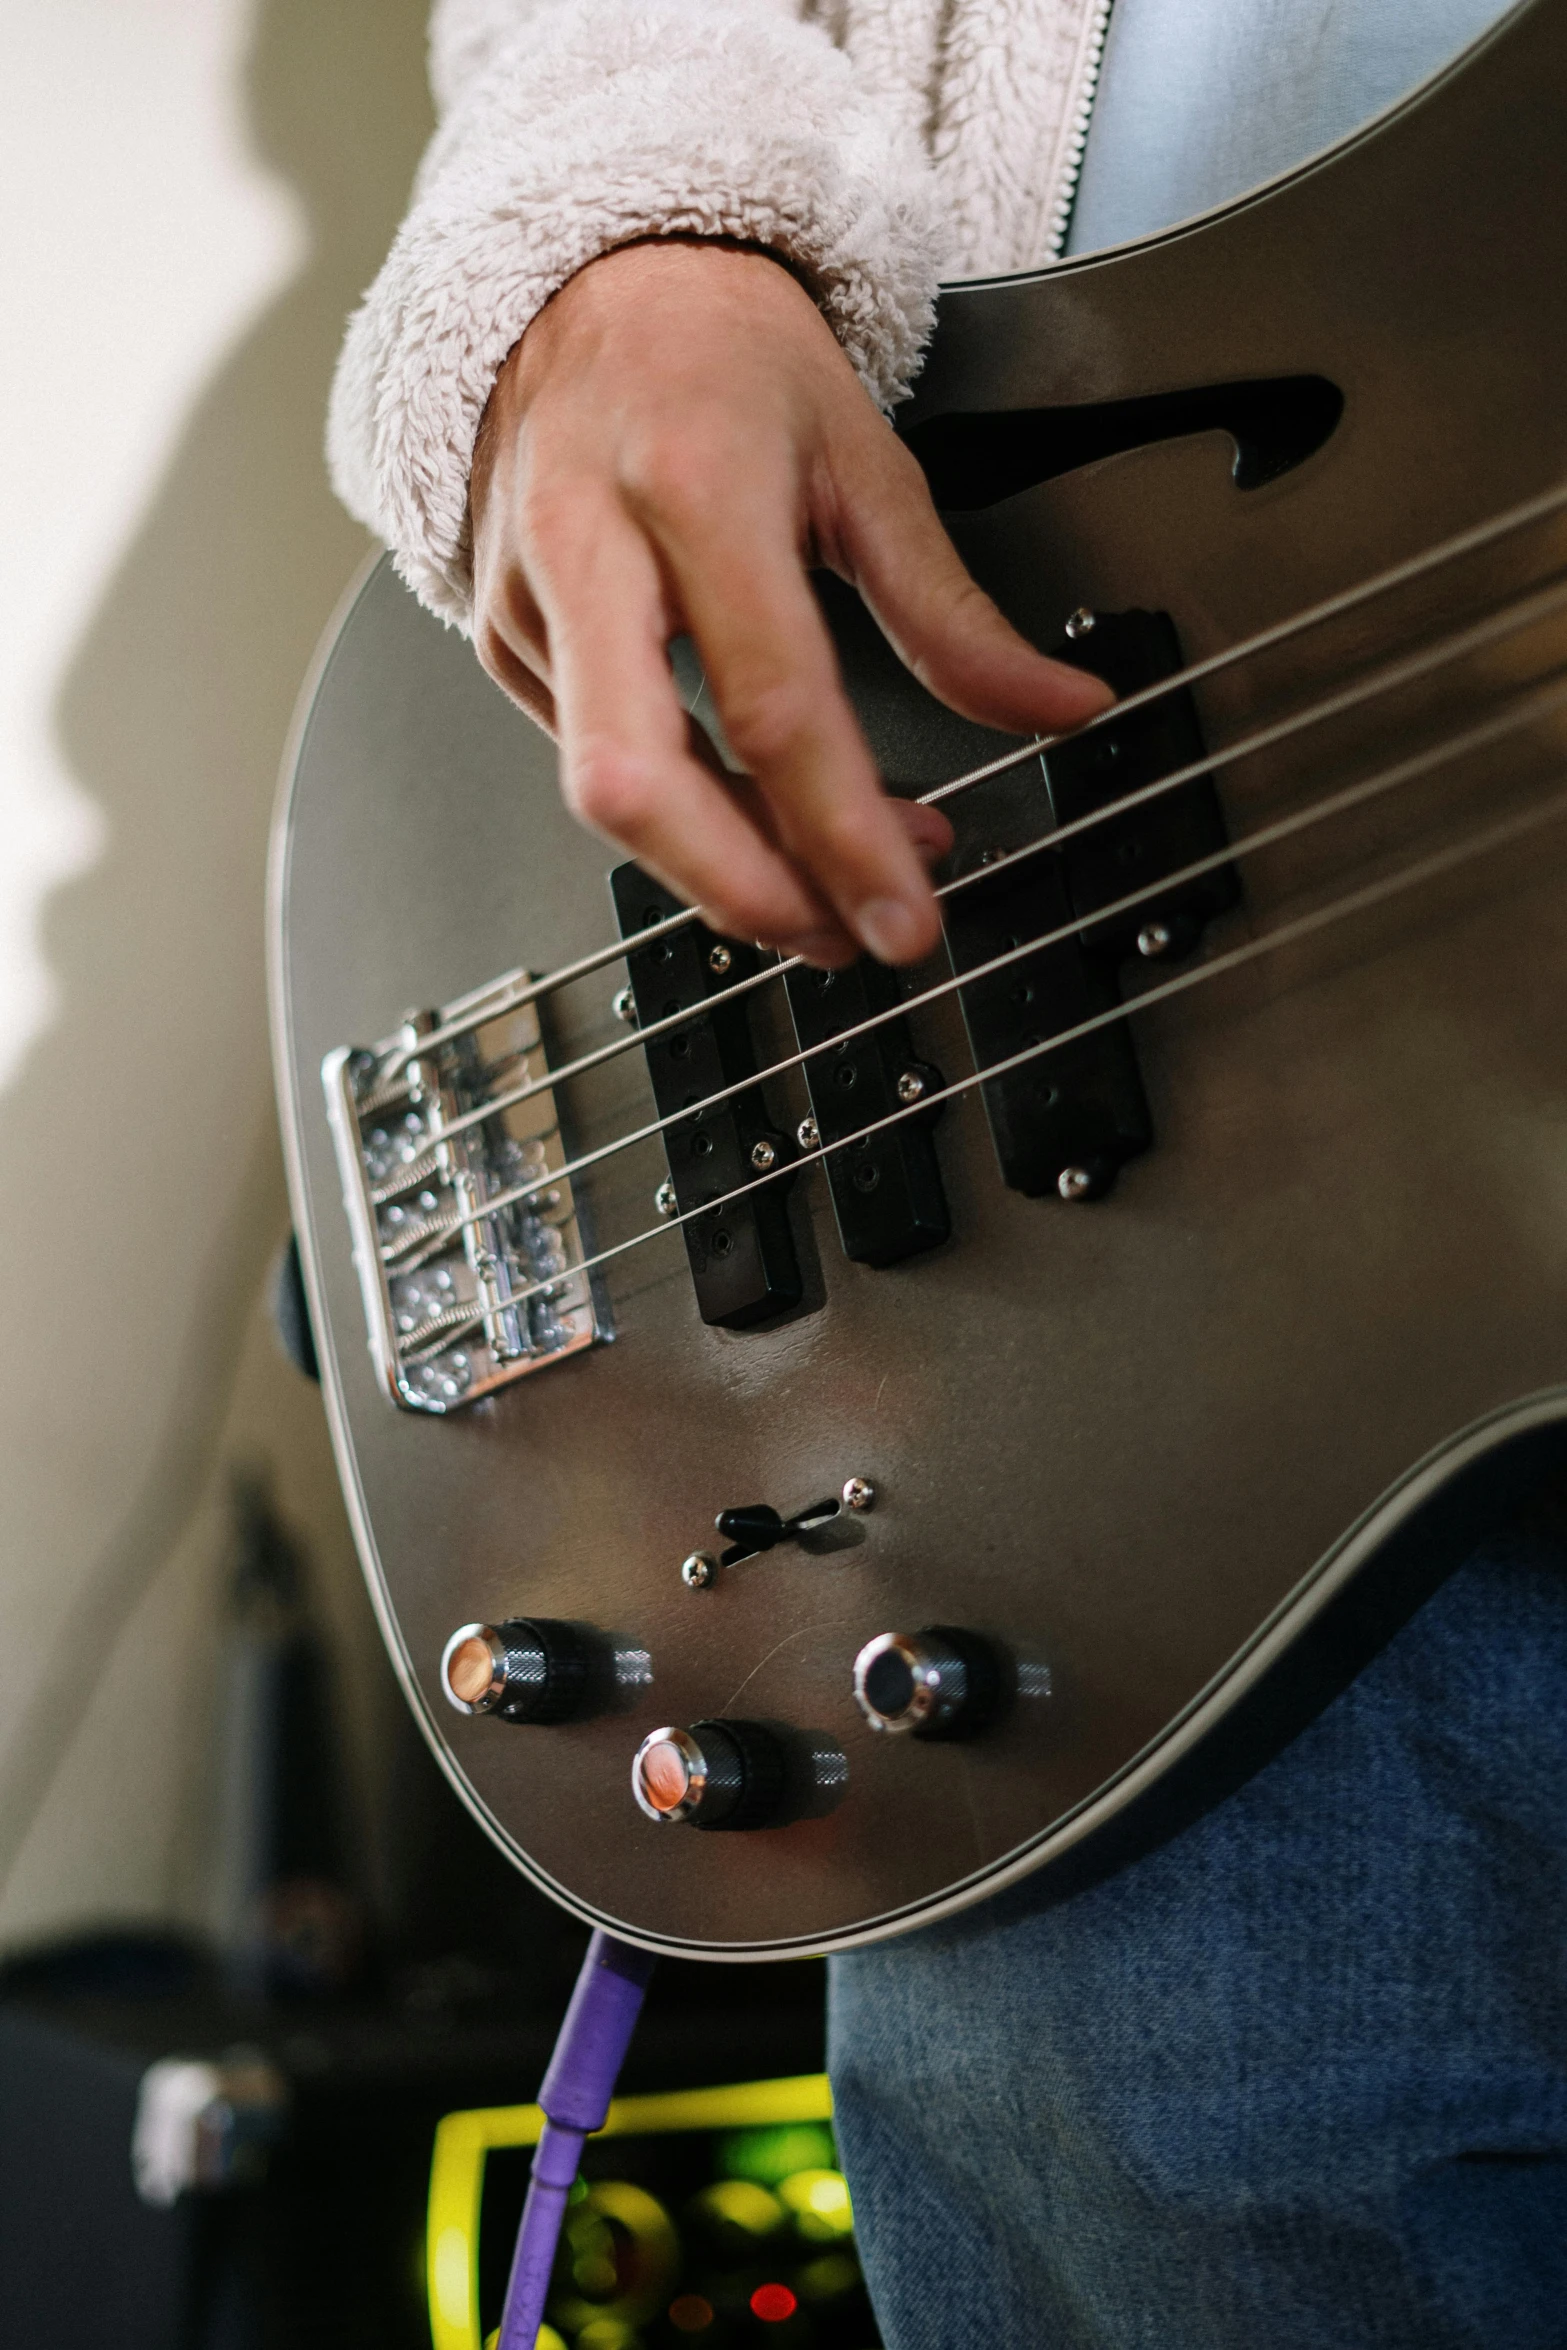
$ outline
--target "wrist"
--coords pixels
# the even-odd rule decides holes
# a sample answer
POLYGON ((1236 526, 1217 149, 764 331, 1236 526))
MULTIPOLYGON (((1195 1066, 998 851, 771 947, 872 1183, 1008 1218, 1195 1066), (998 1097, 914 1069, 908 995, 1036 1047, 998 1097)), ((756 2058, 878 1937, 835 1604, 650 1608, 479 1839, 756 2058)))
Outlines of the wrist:
POLYGON ((780 309, 839 347, 806 270, 774 246, 737 237, 670 231, 630 238, 591 259, 564 282, 509 349, 496 374, 475 434, 469 481, 470 532, 480 519, 497 455, 512 436, 546 375, 568 360, 568 354, 660 314, 738 304, 754 315, 758 334, 778 325, 780 309), (783 293, 782 279, 795 291, 783 293))

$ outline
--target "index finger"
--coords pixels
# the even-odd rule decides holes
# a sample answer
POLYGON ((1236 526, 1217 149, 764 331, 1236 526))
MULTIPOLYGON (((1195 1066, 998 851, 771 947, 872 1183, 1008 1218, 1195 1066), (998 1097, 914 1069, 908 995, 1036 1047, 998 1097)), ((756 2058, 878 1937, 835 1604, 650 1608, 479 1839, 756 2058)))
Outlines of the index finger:
POLYGON ((766 801, 781 846, 854 936, 878 958, 891 963, 911 962, 935 947, 940 928, 935 898, 909 834, 887 797, 844 689, 833 646, 806 574, 781 485, 762 484, 739 496, 699 495, 652 509, 646 518, 670 575, 671 588, 697 646, 729 742, 766 801))
POLYGON ((547 629, 549 678, 562 753, 562 783, 569 803, 583 820, 621 844, 684 898, 709 910, 715 926, 736 935, 789 941, 800 951, 843 960, 835 926, 793 863, 748 817, 725 781, 693 753, 665 650, 669 619, 652 551, 615 501, 582 499, 574 511, 575 526, 557 540, 533 541, 532 583, 547 629))

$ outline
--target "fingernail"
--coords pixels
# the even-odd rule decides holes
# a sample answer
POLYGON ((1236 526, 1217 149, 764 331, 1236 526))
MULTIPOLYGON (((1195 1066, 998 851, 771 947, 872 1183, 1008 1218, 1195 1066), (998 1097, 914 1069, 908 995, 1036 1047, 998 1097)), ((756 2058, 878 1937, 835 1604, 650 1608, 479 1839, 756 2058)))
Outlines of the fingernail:
POLYGON ((854 927, 867 948, 880 961, 893 964, 911 959, 919 950, 921 939, 920 925, 912 909, 905 902, 891 898, 877 898, 864 902, 854 914, 854 927))

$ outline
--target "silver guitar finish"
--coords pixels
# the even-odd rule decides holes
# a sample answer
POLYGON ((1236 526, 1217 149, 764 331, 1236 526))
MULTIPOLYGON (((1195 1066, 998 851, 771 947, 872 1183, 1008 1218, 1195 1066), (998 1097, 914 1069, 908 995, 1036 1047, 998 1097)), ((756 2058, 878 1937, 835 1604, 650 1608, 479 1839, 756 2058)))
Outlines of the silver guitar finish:
MULTIPOLYGON (((663 1236, 604 1268, 612 1337, 442 1420, 394 1410, 372 1366, 320 1077, 324 1059, 520 964, 546 971, 610 937, 606 851, 562 814, 551 748, 381 564, 363 582, 332 637, 300 724, 277 833, 271 924, 276 1048, 293 1195, 340 1468, 384 1631, 425 1731, 468 1803, 522 1869, 579 1914, 647 1946, 738 1960, 845 1947, 928 1921, 1067 1851, 1190 1751, 1454 1472, 1567 1416, 1567 824, 1547 819, 1567 786, 1562 714, 1241 860, 1245 902, 1206 937, 1209 959, 1515 815, 1539 827, 1133 1015, 1157 1141, 1100 1204, 1028 1200, 1003 1187, 977 1095, 951 1105, 937 1133, 954 1237, 886 1271, 845 1261, 819 1168, 795 1185, 808 1298, 782 1326, 739 1333, 702 1324, 680 1239, 663 1236), (648 1731, 718 1716, 794 1725, 819 1756, 819 1798, 788 1826, 713 1835, 651 1821, 632 1797, 630 1761, 648 1731), (442 1649, 457 1626, 517 1617, 587 1620, 651 1666, 598 1718, 545 1728, 456 1715, 438 1692, 442 1649), (967 1626, 1020 1660, 1022 1693, 989 1734, 961 1744, 874 1734, 853 1697, 853 1660, 880 1633, 967 1626), (730 1504, 799 1509, 864 1477, 876 1504, 692 1587, 680 1570, 730 1504)), ((964 554, 1020 627, 1048 645, 1074 607, 1168 609, 1197 661, 1567 476, 1567 4, 1533 0, 1400 111, 1323 160, 1187 230, 1031 278, 951 289, 910 421, 1113 402, 1211 385, 1310 376, 1339 387, 1344 415, 1322 447, 1260 488, 1237 488, 1219 429, 1128 449, 951 520, 964 554)), ((1197 695, 1211 750, 1456 627, 1567 567, 1567 528, 1534 529, 1203 683, 1197 695)), ((1567 661, 1559 614, 1218 774, 1232 834, 1241 836, 1493 711, 1567 661)), ((924 789, 997 746, 935 706, 850 624, 844 663, 874 745, 900 788, 924 789)), ((579 1177, 575 1203, 598 1247, 648 1226, 665 1163, 655 1143, 579 1177)), ((562 1124, 587 1148, 653 1115, 640 1049, 559 1090, 562 1124)), ((616 1035, 613 966, 550 1008, 551 1067, 616 1035)), ((920 1052, 956 1079, 970 1067, 951 999, 912 1015, 920 1052)), ((772 1089, 789 1131, 807 1107, 797 1073, 772 1089)), ((987 804, 952 804, 972 841, 987 804)))

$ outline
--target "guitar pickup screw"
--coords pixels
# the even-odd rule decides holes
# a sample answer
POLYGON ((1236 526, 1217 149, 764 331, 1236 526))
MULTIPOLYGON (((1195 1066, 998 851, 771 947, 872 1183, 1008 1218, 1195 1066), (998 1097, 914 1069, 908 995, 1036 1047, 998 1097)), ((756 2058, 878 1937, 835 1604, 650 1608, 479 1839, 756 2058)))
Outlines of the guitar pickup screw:
POLYGON ((1145 925, 1137 934, 1136 945, 1139 956, 1147 960, 1183 957, 1197 944, 1201 927, 1187 916, 1175 915, 1170 918, 1145 925))
POLYGON ((1092 1166, 1074 1165, 1063 1169, 1058 1177, 1057 1188, 1060 1196, 1064 1201, 1075 1202, 1102 1196, 1113 1178, 1113 1170, 1102 1167, 1096 1171, 1092 1166))

